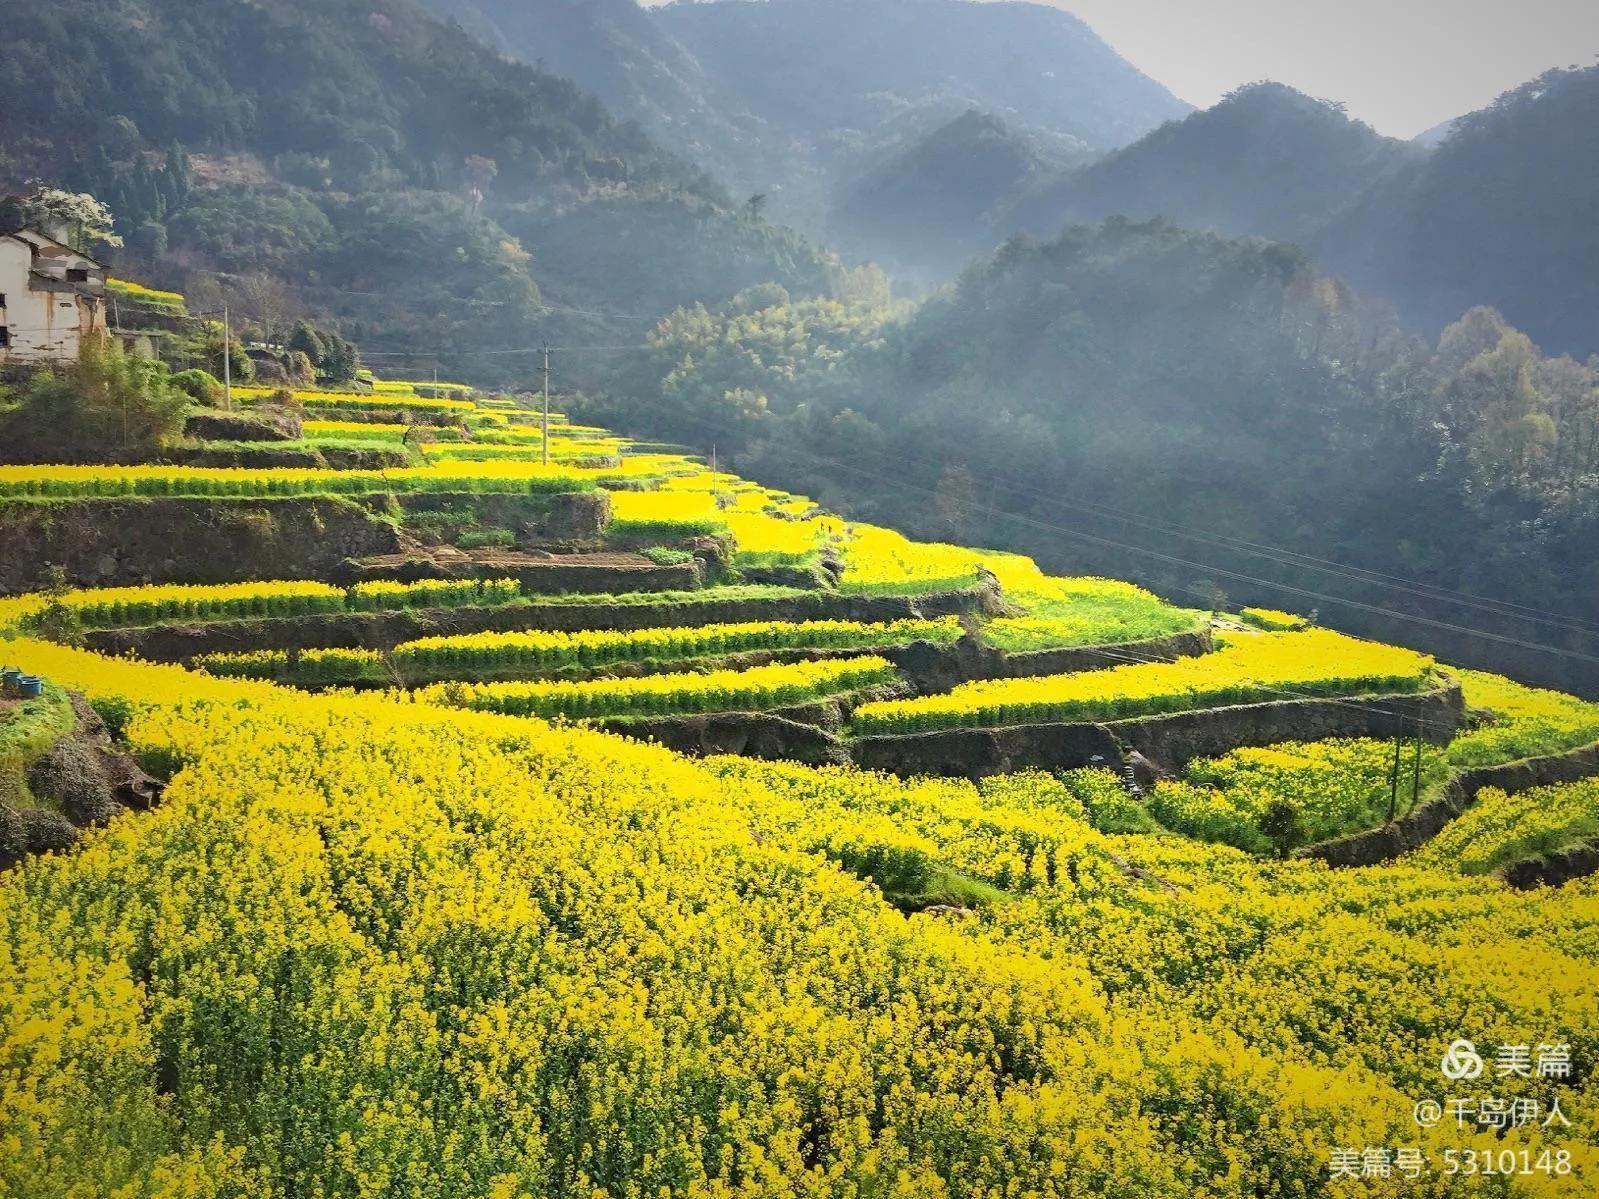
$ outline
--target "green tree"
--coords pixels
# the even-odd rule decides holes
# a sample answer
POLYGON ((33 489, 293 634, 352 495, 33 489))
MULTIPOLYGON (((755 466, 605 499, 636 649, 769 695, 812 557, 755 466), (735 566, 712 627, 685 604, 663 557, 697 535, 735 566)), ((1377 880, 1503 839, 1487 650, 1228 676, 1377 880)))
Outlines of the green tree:
POLYGON ((1309 836, 1309 831, 1302 812, 1296 804, 1287 800, 1280 799, 1272 801, 1258 819, 1258 824, 1261 831, 1271 842, 1279 856, 1286 859, 1294 850, 1305 843, 1309 836))

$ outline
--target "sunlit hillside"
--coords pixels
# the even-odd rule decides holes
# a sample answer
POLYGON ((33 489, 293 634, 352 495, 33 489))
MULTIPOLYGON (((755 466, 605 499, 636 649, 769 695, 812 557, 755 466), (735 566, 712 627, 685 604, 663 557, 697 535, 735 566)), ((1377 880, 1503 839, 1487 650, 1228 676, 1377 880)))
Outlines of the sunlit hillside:
POLYGON ((1292 612, 1184 609, 1115 579, 1052 577, 1017 555, 917 541, 710 467, 697 456, 457 385, 371 381, 352 390, 236 389, 233 408, 191 413, 184 463, 0 466, 0 527, 19 554, 1 600, 0 827, 0 1194, 11 1196, 617 1197, 1579 1195, 1599 1187, 1599 891, 1586 848, 1599 834, 1599 706, 1324 628, 1292 612), (1417 1103, 1492 1090, 1504 1119, 1416 1122, 1417 1103), (137 804, 126 778, 87 805, 95 755, 123 755, 161 794, 137 804), (1463 1038, 1491 1059, 1470 1085, 1441 1076, 1439 1062, 1463 1038), (1497 1046, 1527 1046, 1527 1066, 1494 1073, 1497 1046), (92 526, 112 540, 80 550, 62 531, 92 526))

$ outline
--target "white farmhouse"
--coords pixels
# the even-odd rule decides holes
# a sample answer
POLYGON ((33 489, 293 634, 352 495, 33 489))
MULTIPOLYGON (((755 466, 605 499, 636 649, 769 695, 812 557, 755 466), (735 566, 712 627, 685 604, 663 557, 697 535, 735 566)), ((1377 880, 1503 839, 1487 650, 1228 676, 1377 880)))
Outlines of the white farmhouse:
POLYGON ((107 333, 105 267, 59 241, 35 231, 25 230, 0 237, 0 364, 45 365, 75 361, 85 338, 107 333))

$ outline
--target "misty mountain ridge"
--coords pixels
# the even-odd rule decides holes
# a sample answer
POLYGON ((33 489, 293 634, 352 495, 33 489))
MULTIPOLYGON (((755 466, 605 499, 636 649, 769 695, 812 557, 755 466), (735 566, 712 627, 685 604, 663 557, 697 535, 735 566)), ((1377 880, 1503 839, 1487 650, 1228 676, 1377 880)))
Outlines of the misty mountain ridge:
POLYGON ((712 4, 678 3, 652 10, 652 16, 693 52, 713 80, 775 126, 821 144, 848 131, 870 131, 900 109, 951 99, 1023 124, 1066 133, 1102 150, 1122 145, 1191 108, 1119 56, 1082 21, 1059 9, 1029 2, 977 3, 972 0, 725 0, 712 4))
POLYGON ((994 114, 1013 127, 1084 150, 1112 149, 1191 109, 1122 59, 1079 20, 1049 5, 948 0, 794 0, 673 5, 645 10, 629 0, 424 0, 433 11, 490 40, 500 51, 571 78, 684 157, 705 167, 735 195, 764 194, 775 217, 819 235, 831 232, 831 208, 877 160, 905 149, 913 126, 922 135, 972 109, 994 114))
POLYGON ((1339 104, 1314 99, 1281 83, 1261 82, 1236 90, 1213 107, 1161 127, 1138 142, 1080 170, 1065 175, 1016 203, 1015 227, 1046 235, 1066 224, 1095 222, 1115 215, 1137 220, 1162 218, 1185 227, 1231 234, 1252 234, 1285 241, 1302 241, 1375 184, 1425 155, 1418 147, 1379 134, 1370 126, 1350 118, 1339 104))
POLYGON ((996 115, 970 108, 954 118, 889 147, 872 162, 863 153, 861 170, 847 175, 833 214, 832 238, 846 252, 860 248, 884 259, 899 275, 930 284, 954 274, 966 259, 986 252, 1009 232, 999 221, 1005 218, 1007 204, 1018 194, 1093 155, 1078 141, 1013 127, 996 115))
POLYGON ((1460 118, 1434 151, 1378 185, 1309 242, 1319 257, 1363 288, 1393 300, 1412 321, 1432 333, 1472 304, 1491 304, 1548 350, 1585 356, 1599 352, 1599 67, 1551 71, 1500 97, 1492 106, 1460 118))

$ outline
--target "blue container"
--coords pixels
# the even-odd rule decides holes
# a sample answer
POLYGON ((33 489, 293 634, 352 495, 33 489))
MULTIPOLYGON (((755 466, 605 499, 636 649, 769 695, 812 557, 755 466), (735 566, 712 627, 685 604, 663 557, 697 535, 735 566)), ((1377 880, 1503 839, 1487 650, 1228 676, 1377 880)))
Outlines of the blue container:
POLYGON ((27 700, 41 698, 44 688, 44 680, 38 677, 22 675, 17 684, 18 690, 22 699, 27 700))
POLYGON ((0 685, 7 689, 17 686, 23 676, 23 672, 15 668, 7 667, 0 671, 0 685))

